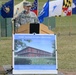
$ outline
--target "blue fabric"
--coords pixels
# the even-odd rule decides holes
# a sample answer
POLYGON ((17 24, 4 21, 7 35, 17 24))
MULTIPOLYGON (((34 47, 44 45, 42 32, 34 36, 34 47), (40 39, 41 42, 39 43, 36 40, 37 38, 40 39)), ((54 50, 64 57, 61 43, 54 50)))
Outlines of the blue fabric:
POLYGON ((13 17, 14 7, 14 0, 9 0, 9 1, 2 5, 1 10, 1 16, 4 18, 12 18, 13 17))
POLYGON ((76 14, 76 0, 73 0, 74 7, 72 9, 72 14, 76 14))
POLYGON ((49 0, 44 4, 44 5, 38 17, 38 18, 41 24, 43 22, 44 18, 49 16, 49 0))

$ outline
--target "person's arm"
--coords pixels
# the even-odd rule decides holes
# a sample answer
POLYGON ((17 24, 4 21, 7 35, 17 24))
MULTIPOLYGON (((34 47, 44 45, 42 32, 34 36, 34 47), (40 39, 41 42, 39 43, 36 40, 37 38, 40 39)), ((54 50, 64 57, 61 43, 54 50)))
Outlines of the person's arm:
POLYGON ((20 24, 21 20, 21 15, 19 14, 15 19, 15 25, 16 27, 20 27, 21 23, 20 24))

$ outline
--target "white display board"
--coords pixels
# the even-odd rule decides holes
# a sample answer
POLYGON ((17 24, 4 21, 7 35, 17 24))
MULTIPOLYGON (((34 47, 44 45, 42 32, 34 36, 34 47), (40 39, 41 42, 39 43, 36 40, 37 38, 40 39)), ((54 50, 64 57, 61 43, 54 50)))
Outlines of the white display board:
POLYGON ((58 66, 57 61, 57 44, 56 35, 52 34, 14 34, 13 37, 13 74, 56 74, 58 73, 58 69, 57 64, 58 66))

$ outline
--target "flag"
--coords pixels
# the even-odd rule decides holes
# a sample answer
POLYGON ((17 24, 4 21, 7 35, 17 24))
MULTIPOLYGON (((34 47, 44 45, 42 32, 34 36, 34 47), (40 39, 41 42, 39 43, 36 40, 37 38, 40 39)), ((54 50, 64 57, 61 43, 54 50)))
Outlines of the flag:
POLYGON ((23 2, 25 2, 25 0, 24 0, 18 4, 14 6, 14 14, 13 18, 17 17, 24 9, 23 6, 23 2))
POLYGON ((38 18, 41 24, 43 22, 44 18, 49 16, 49 0, 43 5, 43 7, 38 17, 38 18))
POLYGON ((43 23, 43 19, 46 17, 58 16, 61 15, 62 11, 63 0, 59 0, 51 1, 48 0, 44 5, 38 17, 41 23, 42 21, 43 23))
POLYGON ((9 1, 2 5, 1 10, 1 16, 4 18, 12 18, 13 16, 13 14, 14 10, 13 12, 14 8, 14 0, 9 0, 9 1))
POLYGON ((32 5, 31 10, 32 11, 37 15, 38 15, 38 0, 35 0, 32 5))
POLYGON ((60 16, 62 14, 62 10, 63 0, 56 0, 54 1, 50 1, 49 4, 49 17, 54 16, 60 16))
POLYGON ((73 0, 72 9, 72 14, 76 14, 76 0, 73 0))
POLYGON ((63 5, 62 12, 62 16, 71 16, 72 14, 72 0, 63 0, 63 5))

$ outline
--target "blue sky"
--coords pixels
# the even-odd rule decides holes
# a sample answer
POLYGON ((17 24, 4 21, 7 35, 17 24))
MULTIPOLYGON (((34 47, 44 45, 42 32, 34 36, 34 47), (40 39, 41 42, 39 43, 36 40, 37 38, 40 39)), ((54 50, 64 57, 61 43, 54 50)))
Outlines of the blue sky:
MULTIPOLYGON (((52 45, 56 39, 55 40, 55 35, 15 35, 15 39, 22 39, 25 44, 26 42, 26 45, 32 47, 46 51, 51 52, 52 53, 54 49, 51 47, 54 45, 52 45), (31 42, 24 41, 24 39, 27 40, 31 40, 31 42)), ((20 50, 20 49, 19 48, 19 50, 20 50)))

